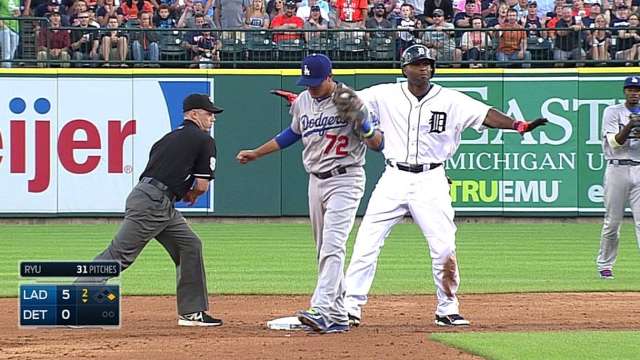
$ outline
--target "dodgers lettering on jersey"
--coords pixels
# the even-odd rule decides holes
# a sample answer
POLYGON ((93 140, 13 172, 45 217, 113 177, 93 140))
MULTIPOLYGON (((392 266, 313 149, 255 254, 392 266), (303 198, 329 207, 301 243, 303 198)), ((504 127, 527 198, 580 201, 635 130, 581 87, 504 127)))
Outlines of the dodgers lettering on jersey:
POLYGON ((364 166, 365 160, 366 146, 361 140, 350 124, 339 117, 335 106, 330 96, 320 101, 315 100, 306 90, 300 94, 292 105, 290 111, 292 118, 291 128, 296 133, 302 135, 302 141, 304 148, 302 153, 304 169, 310 173, 316 173, 329 171, 339 166, 364 166))
POLYGON ((491 107, 462 93, 433 84, 427 95, 420 101, 409 91, 407 82, 376 85, 358 92, 359 97, 365 102, 371 113, 379 120, 381 129, 384 133, 385 145, 383 152, 386 159, 413 164, 443 163, 453 155, 459 146, 464 128, 473 128, 480 132, 485 128, 483 124, 488 111, 491 107))
POLYGON ((607 134, 617 134, 629 121, 629 117, 631 113, 623 103, 606 107, 603 114, 603 122, 602 126, 603 136, 603 151, 605 159, 608 160, 614 159, 623 160, 632 159, 630 160, 640 161, 640 139, 630 138, 621 146, 615 149, 611 147, 607 140, 607 134))

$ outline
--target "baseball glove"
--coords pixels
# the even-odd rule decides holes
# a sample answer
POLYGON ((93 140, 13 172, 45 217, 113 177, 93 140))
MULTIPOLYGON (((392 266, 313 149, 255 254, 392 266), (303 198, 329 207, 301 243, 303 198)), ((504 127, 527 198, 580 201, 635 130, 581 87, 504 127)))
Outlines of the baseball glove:
POLYGON ((345 86, 338 85, 334 92, 332 99, 336 107, 338 115, 344 120, 353 125, 355 129, 360 129, 363 121, 366 115, 366 109, 363 102, 361 101, 353 90, 345 86))
POLYGON ((298 94, 293 92, 282 89, 274 89, 270 90, 270 93, 281 97, 286 101, 290 107, 292 104, 296 99, 298 95, 298 94))
POLYGON ((443 285, 443 289, 445 293, 448 297, 453 297, 453 293, 452 288, 457 285, 456 277, 456 273, 457 269, 456 259, 454 255, 451 255, 447 260, 444 266, 443 285))

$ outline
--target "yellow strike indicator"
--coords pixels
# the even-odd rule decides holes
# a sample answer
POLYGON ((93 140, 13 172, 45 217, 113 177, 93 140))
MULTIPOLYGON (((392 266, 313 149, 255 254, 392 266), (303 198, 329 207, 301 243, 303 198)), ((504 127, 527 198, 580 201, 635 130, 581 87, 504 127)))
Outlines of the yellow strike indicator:
POLYGON ((112 293, 109 293, 109 295, 107 297, 108 300, 113 301, 116 299, 116 295, 112 293))

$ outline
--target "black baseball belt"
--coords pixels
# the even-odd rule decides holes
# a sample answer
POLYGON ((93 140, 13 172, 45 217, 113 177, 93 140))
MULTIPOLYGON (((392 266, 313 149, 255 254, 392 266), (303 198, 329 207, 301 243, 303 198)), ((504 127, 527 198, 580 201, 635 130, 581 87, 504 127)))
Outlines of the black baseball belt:
POLYGON ((343 166, 340 166, 326 172, 312 173, 315 177, 316 177, 323 180, 339 175, 348 173, 347 172, 347 167, 343 166))
POLYGON ((142 183, 150 184, 160 190, 172 201, 176 200, 176 195, 163 183, 160 181, 154 178, 150 177, 144 177, 139 181, 142 183))
POLYGON ((442 163, 420 164, 413 164, 398 162, 391 160, 385 160, 387 165, 398 168, 400 170, 413 173, 420 173, 426 171, 432 170, 442 165, 442 163))
POLYGON ((614 159, 612 160, 608 160, 609 164, 618 165, 636 166, 640 165, 640 162, 628 159, 618 160, 614 159))

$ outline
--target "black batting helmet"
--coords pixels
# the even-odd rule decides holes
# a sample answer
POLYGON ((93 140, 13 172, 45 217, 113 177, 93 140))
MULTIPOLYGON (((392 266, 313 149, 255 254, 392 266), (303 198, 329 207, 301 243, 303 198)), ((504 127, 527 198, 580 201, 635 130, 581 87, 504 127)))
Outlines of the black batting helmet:
POLYGON ((413 64, 419 61, 426 59, 430 61, 434 74, 435 72, 435 63, 436 59, 432 51, 432 50, 421 44, 416 44, 418 45, 413 45, 404 50, 401 56, 401 68, 409 64, 413 64))

